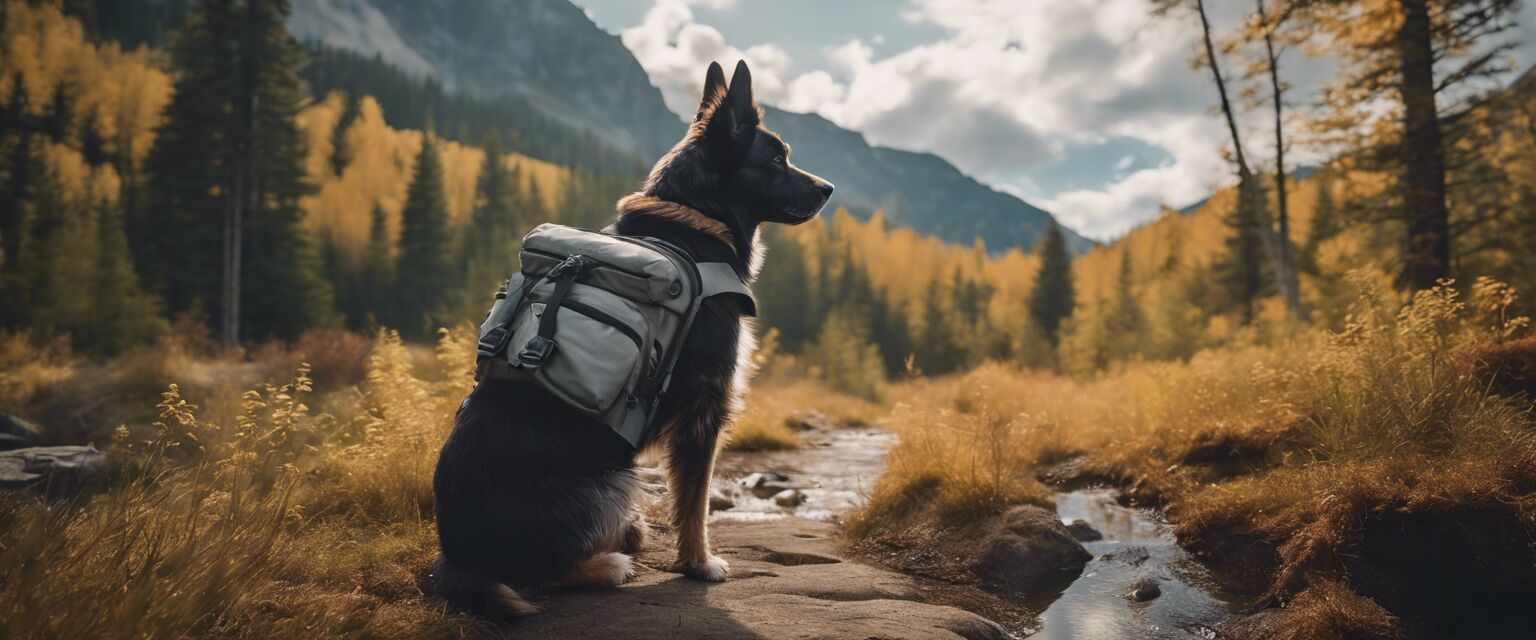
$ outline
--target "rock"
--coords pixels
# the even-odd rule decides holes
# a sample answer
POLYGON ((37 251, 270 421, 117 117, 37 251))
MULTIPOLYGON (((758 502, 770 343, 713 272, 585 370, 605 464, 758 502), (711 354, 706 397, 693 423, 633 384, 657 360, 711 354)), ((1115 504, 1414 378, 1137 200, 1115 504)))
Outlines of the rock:
POLYGON ((508 638, 655 638, 724 639, 751 638, 882 638, 886 639, 1001 640, 1010 636, 991 620, 957 608, 927 603, 912 577, 842 558, 836 524, 787 518, 769 522, 724 522, 710 525, 716 552, 731 562, 731 578, 723 583, 706 583, 654 569, 669 564, 673 551, 660 536, 637 558, 638 576, 615 589, 548 591, 539 603, 542 612, 499 630, 508 638))
POLYGON ((1001 530, 982 543, 984 551, 971 565, 971 571, 991 586, 1014 591, 1035 593, 1065 586, 1078 576, 1092 556, 1071 534, 1066 527, 1053 513, 1035 506, 1019 506, 1003 515, 1001 530))
POLYGON ((803 493, 796 489, 786 489, 775 494, 771 499, 779 506, 789 508, 793 508, 798 506, 806 501, 806 497, 803 493))
POLYGON ((770 499, 779 494, 785 491, 792 490, 801 490, 809 487, 802 483, 778 482, 766 482, 749 490, 755 497, 763 499, 770 499))
POLYGON ((835 422, 823 413, 812 410, 795 415, 786 419, 786 425, 792 429, 799 431, 824 430, 832 429, 837 426, 835 422))
POLYGON ((757 488, 769 482, 785 482, 789 480, 789 477, 775 472, 754 472, 743 478, 740 482, 741 486, 751 489, 757 488))
POLYGON ((40 432, 37 426, 29 421, 16 416, 0 412, 0 452, 36 446, 40 437, 40 432))
POLYGON ((716 490, 712 490, 709 497, 709 512, 724 511, 734 508, 735 502, 723 494, 716 490))
POLYGON ((1145 602, 1156 598, 1161 595, 1161 590, 1157 579, 1150 577, 1145 577, 1132 584, 1124 595, 1128 599, 1137 602, 1145 602))
POLYGON ((1110 562, 1119 563, 1134 567, 1138 567, 1145 563, 1150 557, 1150 553, 1144 546, 1131 546, 1104 555, 1100 558, 1106 562, 1110 562))
POLYGON ((1067 530, 1071 534, 1073 538, 1081 542, 1089 542, 1098 541, 1103 539, 1103 535, 1084 520, 1079 519, 1066 526, 1067 530))
POLYGON ((40 483, 47 483, 49 495, 58 496, 75 492, 87 482, 102 475, 105 470, 105 456, 92 445, 71 445, 69 446, 33 447, 0 452, 0 489, 16 490, 40 483))

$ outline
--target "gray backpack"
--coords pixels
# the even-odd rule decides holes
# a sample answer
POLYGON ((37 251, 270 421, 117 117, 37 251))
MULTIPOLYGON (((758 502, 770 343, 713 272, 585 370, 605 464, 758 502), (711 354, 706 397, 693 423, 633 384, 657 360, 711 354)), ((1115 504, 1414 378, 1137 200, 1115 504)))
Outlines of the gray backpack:
POLYGON ((477 357, 477 379, 508 379, 538 386, 581 412, 609 426, 637 448, 648 432, 694 317, 704 299, 719 295, 741 296, 746 315, 755 315, 755 300, 729 263, 694 262, 686 252, 664 241, 542 223, 523 238, 519 272, 510 277, 481 327, 477 357))

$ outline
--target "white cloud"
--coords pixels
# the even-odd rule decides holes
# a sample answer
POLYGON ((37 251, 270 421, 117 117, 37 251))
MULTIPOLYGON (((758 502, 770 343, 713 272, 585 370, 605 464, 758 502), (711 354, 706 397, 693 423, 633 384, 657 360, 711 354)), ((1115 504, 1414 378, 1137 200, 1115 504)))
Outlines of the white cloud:
MULTIPOLYGON (((1199 28, 1191 15, 1151 18, 1148 0, 911 0, 900 17, 942 28, 943 37, 877 59, 878 37, 827 46, 821 60, 794 60, 778 46, 760 45, 743 50, 730 46, 718 30, 696 22, 688 5, 728 3, 732 0, 657 0, 641 24, 623 31, 622 37, 666 97, 669 107, 686 117, 694 112, 706 63, 748 59, 760 101, 794 111, 816 112, 844 127, 860 131, 874 144, 938 153, 968 173, 995 186, 1034 199, 1086 235, 1107 239, 1157 214, 1157 204, 1184 205, 1233 180, 1220 151, 1230 144, 1223 124, 1209 111, 1215 100, 1208 78, 1188 65, 1199 28), (1060 157, 1069 142, 1102 140, 1113 135, 1134 138, 1165 150, 1172 159, 1159 166, 1126 173, 1130 163, 1106 168, 1116 179, 1103 189, 1063 192, 1047 200, 1025 175, 1029 168, 1060 157)), ((1285 63, 1298 101, 1330 71, 1327 63, 1292 55, 1285 63)), ((1271 155, 1261 113, 1244 122, 1245 141, 1260 164, 1271 155)), ((1217 24, 1235 24, 1247 5, 1212 3, 1217 24)), ((1227 60, 1229 76, 1238 62, 1227 60)), ((1315 160, 1295 153, 1292 159, 1315 160)))

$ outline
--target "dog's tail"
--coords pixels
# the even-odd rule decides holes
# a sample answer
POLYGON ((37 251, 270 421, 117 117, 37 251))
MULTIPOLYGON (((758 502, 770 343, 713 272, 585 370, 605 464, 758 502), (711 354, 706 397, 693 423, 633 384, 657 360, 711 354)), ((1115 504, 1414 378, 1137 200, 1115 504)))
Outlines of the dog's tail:
POLYGON ((517 618, 530 616, 539 613, 538 608, 526 600, 512 588, 483 573, 454 566, 440 557, 435 567, 437 595, 451 603, 470 608, 483 608, 489 613, 517 618))

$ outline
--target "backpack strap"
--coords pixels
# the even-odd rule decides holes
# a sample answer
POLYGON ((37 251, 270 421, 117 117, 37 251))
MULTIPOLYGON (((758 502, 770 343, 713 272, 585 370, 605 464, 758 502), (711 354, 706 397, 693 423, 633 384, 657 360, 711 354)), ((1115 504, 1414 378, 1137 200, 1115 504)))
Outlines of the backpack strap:
POLYGON ((756 301, 749 287, 745 284, 731 265, 723 262, 699 262, 695 263, 702 281, 702 289, 701 298, 728 295, 735 296, 742 305, 742 316, 757 317, 756 301))
POLYGON ((554 351, 557 346, 554 336, 556 331, 556 323, 559 310, 576 279, 589 265, 585 256, 575 255, 568 257, 549 271, 544 278, 555 282, 555 287, 549 299, 545 301, 545 308, 540 318, 536 334, 516 356, 522 367, 531 369, 540 366, 554 351))

